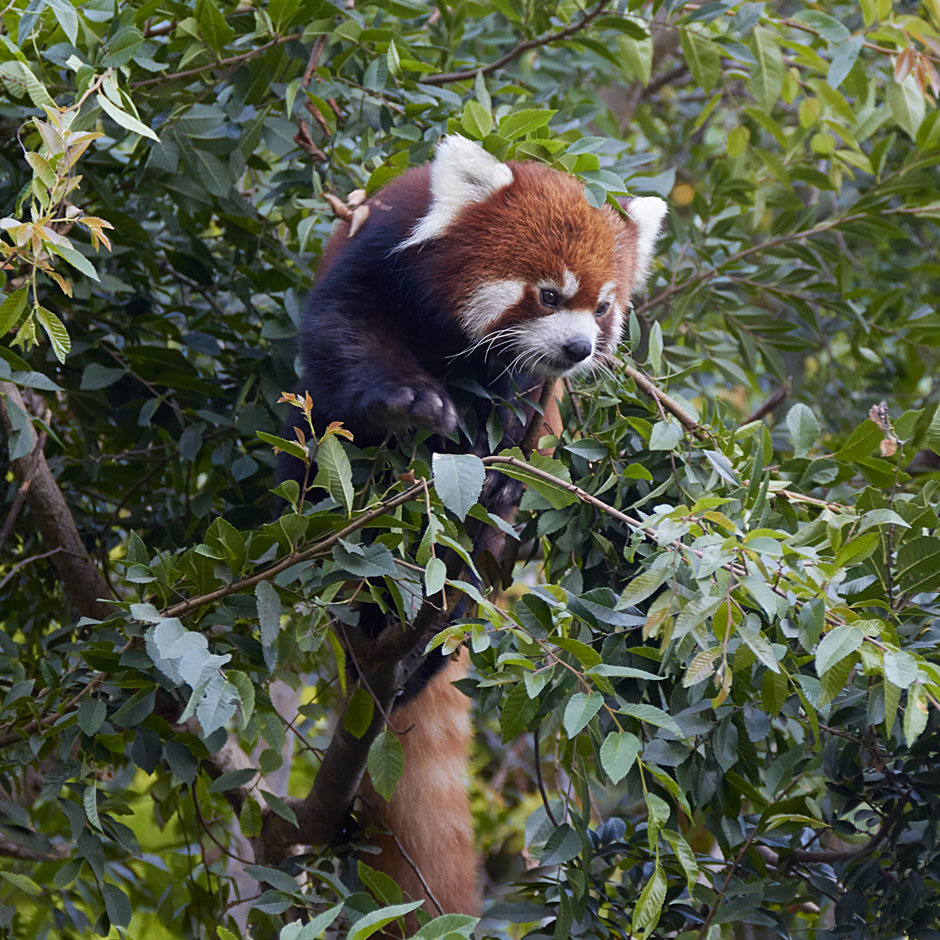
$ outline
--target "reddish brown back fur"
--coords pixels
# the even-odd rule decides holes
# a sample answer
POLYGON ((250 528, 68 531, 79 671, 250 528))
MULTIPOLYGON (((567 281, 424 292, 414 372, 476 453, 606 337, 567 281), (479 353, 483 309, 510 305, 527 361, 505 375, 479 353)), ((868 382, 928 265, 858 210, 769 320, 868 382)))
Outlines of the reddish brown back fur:
MULTIPOLYGON (((465 651, 435 677, 419 697, 395 709, 392 717, 405 753, 405 770, 390 803, 378 796, 366 780, 360 790, 367 803, 359 818, 392 832, 416 866, 444 912, 477 913, 480 903, 466 776, 467 754, 471 737, 468 699, 451 684, 467 674, 467 656, 465 651)), ((363 861, 392 877, 407 897, 429 900, 423 910, 435 917, 439 912, 393 838, 382 835, 375 840, 382 855, 366 857, 363 861)))

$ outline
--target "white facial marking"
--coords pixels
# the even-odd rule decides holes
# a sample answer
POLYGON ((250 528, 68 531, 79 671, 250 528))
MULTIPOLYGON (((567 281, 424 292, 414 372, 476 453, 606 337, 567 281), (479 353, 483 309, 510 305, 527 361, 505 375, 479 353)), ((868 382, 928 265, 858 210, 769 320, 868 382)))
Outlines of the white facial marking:
POLYGON ((580 286, 579 279, 569 270, 565 267, 564 271, 563 290, 563 295, 567 298, 573 297, 577 293, 580 286))
POLYGON ((517 304, 522 298, 525 291, 525 281, 508 279, 488 282, 477 288, 472 294, 458 314, 459 319, 467 334, 474 339, 480 339, 486 332, 486 328, 507 310, 517 304))
POLYGON ((519 368, 552 375, 569 374, 590 369, 594 362, 600 330, 593 311, 568 311, 562 310, 540 318, 526 325, 515 343, 519 368), (581 361, 566 367, 563 349, 566 343, 584 339, 591 345, 591 354, 581 361))
POLYGON ((638 230, 636 263, 632 288, 636 291, 642 289, 647 279, 649 263, 667 211, 667 204, 659 197, 635 197, 626 202, 626 210, 631 219, 635 222, 638 230))
POLYGON ((396 247, 400 250, 441 236, 462 210, 473 203, 484 201, 497 191, 514 181, 511 169, 468 139, 456 134, 443 139, 438 146, 430 171, 431 204, 427 214, 418 221, 407 238, 396 247))
POLYGON ((597 301, 598 305, 605 302, 610 303, 614 303, 617 291, 617 281, 607 281, 601 288, 599 292, 597 301))

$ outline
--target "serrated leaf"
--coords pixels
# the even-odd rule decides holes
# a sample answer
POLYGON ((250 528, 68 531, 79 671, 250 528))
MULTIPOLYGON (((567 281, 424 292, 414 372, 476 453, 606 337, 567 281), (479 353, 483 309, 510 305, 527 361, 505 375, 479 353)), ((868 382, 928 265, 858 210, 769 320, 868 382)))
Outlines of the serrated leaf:
POLYGON ((432 462, 433 485, 438 495, 446 508, 463 521, 472 506, 478 502, 485 478, 485 467, 478 457, 470 455, 438 454, 434 453, 432 462))
POLYGON ((79 706, 77 712, 77 723, 84 734, 90 736, 96 733, 104 721, 106 713, 106 706, 104 701, 100 699, 85 699, 79 706))
POLYGON ((814 443, 819 433, 819 423, 812 411, 805 404, 799 403, 791 408, 786 417, 786 422, 794 447, 795 456, 802 457, 807 453, 814 443))
POLYGON ((682 730, 676 722, 669 714, 659 707, 643 703, 621 703, 617 710, 621 714, 636 718, 641 721, 669 731, 678 737, 682 738, 682 730))
POLYGON ((241 713, 240 723, 243 730, 246 726, 255 708, 255 691, 254 686, 248 676, 238 670, 229 670, 226 677, 234 686, 238 694, 241 713))
POLYGON ((27 305, 28 297, 28 288, 24 287, 7 295, 0 306, 0 338, 18 323, 27 305))
POLYGON ((656 591, 670 576, 671 570, 667 564, 646 570, 630 581, 625 588, 621 597, 621 603, 625 606, 634 606, 644 600, 656 591))
POLYGON ((657 863, 652 876, 643 889, 638 900, 633 913, 632 931, 639 931, 642 937, 646 937, 655 927, 659 920, 666 895, 667 884, 666 879, 661 867, 657 863))
POLYGON ((117 124, 132 132, 160 143, 159 138, 156 133, 136 118, 118 107, 99 91, 96 96, 99 105, 117 124))
POLYGON ((282 606, 280 597, 277 591, 268 580, 258 582, 255 588, 255 595, 258 613, 262 647, 269 647, 274 643, 281 630, 282 606))
POLYGON ((817 675, 821 676, 834 665, 858 649, 863 641, 864 636, 862 632, 849 624, 843 624, 836 627, 824 636, 816 649, 815 662, 817 675))
POLYGON ((429 560, 426 566, 424 575, 426 595, 429 597, 439 593, 443 588, 445 584, 447 572, 446 565, 441 558, 434 557, 429 560))
POLYGON ((602 694, 597 692, 589 693, 577 693, 572 696, 566 706, 564 714, 564 726, 569 738, 575 737, 597 713, 603 704, 604 699, 602 694))
POLYGON ((367 759, 367 766, 371 782, 377 793, 385 799, 390 800, 403 771, 405 761, 403 748, 397 737, 389 730, 385 729, 375 739, 370 746, 367 759))
POLYGON ((639 749, 639 740, 636 735, 629 732, 612 732, 607 735, 600 749, 600 756, 601 764, 605 772, 614 784, 618 783, 626 776, 636 759, 639 749))
POLYGON ((884 655, 884 673, 885 679, 902 690, 908 688, 917 680, 919 673, 918 663, 914 656, 903 651, 898 652, 886 651, 884 655))
POLYGON ((371 695, 363 688, 359 687, 355 689, 347 703, 343 718, 343 727, 355 738, 360 739, 370 726, 374 712, 374 701, 371 695))
POLYGON ((892 115, 896 121, 911 138, 916 140, 917 133, 924 119, 926 112, 926 106, 924 97, 914 73, 907 75, 900 84, 892 79, 888 81, 886 92, 886 99, 892 115))
MULTIPOLYGON (((235 714, 237 697, 237 691, 233 685, 226 680, 224 676, 216 674, 211 677, 196 708, 196 716, 199 720, 204 739, 225 725, 235 714)), ((217 660, 223 657, 212 657, 217 660)))
POLYGON ((717 83, 721 73, 720 53, 718 47, 711 39, 695 30, 680 26, 680 38, 684 57, 695 82, 703 92, 709 92, 717 83))
POLYGON ((766 28, 759 26, 753 30, 751 45, 751 49, 756 61, 750 73, 752 90, 757 101, 766 112, 770 112, 780 95, 783 85, 785 73, 783 59, 774 34, 766 28))
POLYGON ((926 690, 922 684, 912 685, 908 693, 904 714, 903 728, 906 742, 909 747, 914 743, 926 727, 928 715, 928 706, 926 690))
POLYGON ((97 807, 97 792, 94 785, 90 785, 85 788, 83 795, 83 804, 85 811, 86 817, 91 825, 96 829, 100 830, 102 829, 97 807))
MULTIPOLYGON (((935 410, 929 426, 927 430, 925 439, 926 443, 936 454, 940 455, 940 404, 935 410)), ((3 308, 0 308, 0 321, 2 317, 3 308)))
MULTIPOLYGON (((773 672, 780 672, 780 666, 775 657, 772 645, 755 624, 745 622, 738 626, 738 633, 760 662, 773 672)), ((752 620, 757 621, 756 616, 752 620)), ((748 621, 752 619, 749 615, 748 621)))
POLYGON ((348 515, 351 511, 354 497, 352 482, 352 468, 348 457, 336 436, 332 435, 321 440, 316 453, 316 459, 319 470, 316 481, 317 485, 325 485, 332 497, 342 506, 348 515))
POLYGON ((471 99, 465 106, 461 119, 461 123, 469 136, 477 140, 483 140, 489 133, 492 127, 492 118, 489 112, 478 101, 471 99))
POLYGON ((37 318, 49 338, 53 351, 59 361, 64 363, 71 346, 71 342, 66 327, 58 317, 47 309, 41 306, 36 306, 35 313, 37 318))

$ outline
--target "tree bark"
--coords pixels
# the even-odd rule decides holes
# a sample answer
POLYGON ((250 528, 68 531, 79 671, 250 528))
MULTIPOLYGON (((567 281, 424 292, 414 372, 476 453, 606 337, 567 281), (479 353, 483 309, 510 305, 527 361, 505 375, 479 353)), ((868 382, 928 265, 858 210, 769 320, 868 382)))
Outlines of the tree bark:
MULTIPOLYGON (((57 570, 70 604, 79 615, 101 620, 108 616, 110 608, 105 599, 111 597, 111 592, 102 574, 92 560, 82 540, 72 514, 44 456, 41 439, 37 437, 29 454, 12 461, 12 468, 21 488, 25 490, 25 499, 34 523, 49 550, 58 549, 50 558, 57 570)), ((15 430, 13 417, 17 409, 24 415, 30 416, 18 387, 10 382, 0 382, 0 395, 4 400, 0 412, 0 430, 8 442, 15 430)))

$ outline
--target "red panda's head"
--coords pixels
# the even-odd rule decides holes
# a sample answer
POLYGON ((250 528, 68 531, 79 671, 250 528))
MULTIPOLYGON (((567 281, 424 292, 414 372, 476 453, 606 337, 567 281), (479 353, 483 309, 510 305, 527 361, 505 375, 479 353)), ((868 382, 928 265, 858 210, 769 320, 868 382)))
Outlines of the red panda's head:
POLYGON ((434 242, 434 285, 472 342, 495 352, 516 368, 553 376, 585 371, 610 357, 619 341, 625 310, 632 294, 644 285, 652 252, 667 207, 656 197, 635 198, 624 201, 625 217, 609 206, 597 210, 587 202, 582 185, 573 177, 533 162, 504 164, 465 138, 451 135, 440 144, 430 170, 430 205, 399 249, 434 242))

